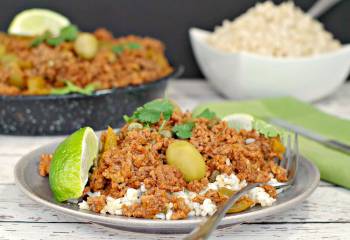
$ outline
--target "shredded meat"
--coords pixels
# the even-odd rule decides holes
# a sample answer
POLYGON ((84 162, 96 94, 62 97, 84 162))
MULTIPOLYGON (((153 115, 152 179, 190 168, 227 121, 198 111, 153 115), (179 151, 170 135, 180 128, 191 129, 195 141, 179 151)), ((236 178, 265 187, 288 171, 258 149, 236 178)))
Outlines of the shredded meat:
POLYGON ((286 179, 286 173, 281 170, 273 161, 275 157, 279 157, 278 153, 273 152, 271 139, 266 138, 254 131, 243 131, 238 132, 234 129, 228 127, 226 122, 222 121, 212 126, 209 125, 209 121, 206 119, 197 119, 190 142, 199 150, 205 159, 210 172, 216 170, 230 175, 233 171, 242 180, 246 180, 249 182, 267 182, 270 178, 270 171, 279 175, 278 180, 286 179), (256 141, 250 144, 245 144, 245 139, 249 138, 254 138, 256 141), (230 165, 226 164, 226 159, 230 160, 230 165))
MULTIPOLYGON (((157 214, 166 212, 172 206, 172 219, 182 219, 187 217, 190 209, 185 200, 175 193, 185 190, 198 193, 192 201, 202 204, 205 199, 211 199, 217 206, 226 201, 227 197, 214 190, 208 190, 209 176, 220 174, 236 174, 240 179, 249 182, 268 182, 272 175, 280 181, 286 181, 286 171, 275 164, 274 159, 281 157, 281 153, 274 152, 272 140, 261 135, 254 131, 237 131, 228 127, 226 122, 201 118, 192 118, 191 114, 175 111, 169 120, 163 125, 163 129, 171 129, 174 125, 183 123, 190 120, 195 122, 195 126, 192 132, 192 137, 188 140, 202 155, 207 167, 206 175, 202 179, 189 182, 185 181, 182 174, 176 167, 167 164, 166 151, 169 145, 177 139, 164 137, 158 132, 162 121, 148 128, 128 130, 129 124, 124 125, 118 134, 113 137, 113 146, 107 149, 103 148, 99 158, 97 166, 94 167, 87 186, 84 191, 86 195, 88 191, 101 193, 101 197, 88 197, 88 204, 93 211, 99 212, 106 204, 106 197, 122 198, 129 188, 140 189, 144 186, 146 191, 140 197, 137 203, 130 205, 124 204, 121 213, 125 216, 141 218, 154 218, 157 214), (254 138, 255 142, 246 145, 247 138, 254 138)), ((267 193, 272 197, 276 198, 276 190, 270 186, 263 186, 267 193)), ((101 139, 103 143, 108 142, 108 133, 103 133, 101 139)))
POLYGON ((172 201, 173 205, 173 213, 171 218, 172 220, 183 219, 187 217, 189 212, 190 212, 190 208, 186 205, 184 199, 182 198, 176 198, 172 201))
POLYGON ((134 204, 130 207, 125 205, 123 207, 123 213, 125 216, 141 218, 154 218, 154 217, 157 213, 164 212, 166 211, 166 207, 169 202, 169 198, 167 195, 166 191, 156 189, 154 190, 148 194, 141 197, 141 203, 139 204, 134 204))
POLYGON ((106 196, 102 195, 100 196, 88 197, 87 200, 88 206, 89 204, 90 210, 91 210, 98 213, 105 207, 106 203, 106 196))
POLYGON ((42 154, 40 159, 39 166, 39 175, 44 177, 49 175, 50 165, 52 158, 52 154, 42 154))
POLYGON ((0 63, 0 95, 14 95, 25 94, 29 95, 38 94, 48 94, 50 89, 64 86, 64 81, 67 80, 81 87, 83 87, 91 83, 97 83, 99 89, 104 89, 116 87, 123 87, 131 85, 137 85, 157 80, 171 73, 172 69, 167 60, 164 54, 164 45, 158 40, 146 37, 129 36, 116 38, 110 32, 105 29, 97 29, 94 34, 100 42, 100 48, 92 60, 86 60, 78 56, 74 49, 74 42, 66 42, 54 47, 48 45, 43 43, 36 47, 30 47, 34 38, 26 37, 21 37, 0 33, 0 46, 4 47, 7 55, 17 59, 10 64, 0 63), (46 84, 39 90, 34 91, 28 88, 27 84, 28 79, 41 77, 46 84), (138 44, 139 48, 135 49, 131 49, 123 48, 123 51, 117 54, 111 51, 112 46, 123 46, 129 43, 138 44), (20 76, 23 82, 14 84, 11 80, 11 76, 14 71, 20 76))
POLYGON ((268 194, 273 198, 276 198, 277 197, 277 193, 275 188, 269 185, 264 185, 263 187, 268 194))
POLYGON ((207 178, 204 178, 200 180, 195 180, 188 183, 187 185, 187 189, 191 191, 199 193, 201 191, 206 187, 207 187, 207 186, 209 182, 207 178))

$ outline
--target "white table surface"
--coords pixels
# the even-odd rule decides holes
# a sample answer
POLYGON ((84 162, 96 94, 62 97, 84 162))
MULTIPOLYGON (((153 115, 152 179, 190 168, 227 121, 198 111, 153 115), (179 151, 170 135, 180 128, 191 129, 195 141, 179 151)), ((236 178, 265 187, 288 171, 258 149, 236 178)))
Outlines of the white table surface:
MULTIPOLYGON (((47 208, 43 207, 24 196, 16 186, 14 182, 13 169, 16 162, 26 153, 60 137, 25 137, 0 135, 0 240, 5 239, 62 239, 66 240, 75 239, 111 239, 115 240, 124 239, 181 239, 182 235, 168 234, 164 235, 135 233, 110 229, 65 216, 47 208)), ((350 239, 350 191, 321 181, 319 186, 309 199, 292 209, 284 213, 240 225, 218 230, 214 233, 211 239, 302 239, 350 239)), ((217 93, 210 88, 205 81, 182 80, 171 82, 168 91, 168 96, 176 101, 184 108, 191 109, 199 103, 223 100, 217 93)), ((346 84, 335 95, 314 104, 325 111, 335 114, 344 118, 350 119, 350 84, 346 84)))

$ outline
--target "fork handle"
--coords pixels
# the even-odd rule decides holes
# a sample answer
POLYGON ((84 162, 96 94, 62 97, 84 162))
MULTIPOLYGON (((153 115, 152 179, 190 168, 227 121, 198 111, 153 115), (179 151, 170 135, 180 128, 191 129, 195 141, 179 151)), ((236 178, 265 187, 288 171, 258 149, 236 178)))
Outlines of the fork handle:
POLYGON ((226 204, 221 205, 214 214, 203 221, 189 234, 183 239, 186 240, 204 240, 208 238, 211 233, 215 230, 218 224, 232 205, 242 196, 248 192, 250 190, 254 188, 263 185, 260 183, 252 183, 254 184, 249 184, 233 195, 224 203, 226 204))
POLYGON ((334 5, 340 1, 341 0, 319 0, 309 9, 308 14, 314 18, 317 18, 330 9, 334 5))
POLYGON ((345 153, 350 154, 350 145, 334 140, 328 140, 324 142, 324 144, 334 149, 339 150, 345 153))

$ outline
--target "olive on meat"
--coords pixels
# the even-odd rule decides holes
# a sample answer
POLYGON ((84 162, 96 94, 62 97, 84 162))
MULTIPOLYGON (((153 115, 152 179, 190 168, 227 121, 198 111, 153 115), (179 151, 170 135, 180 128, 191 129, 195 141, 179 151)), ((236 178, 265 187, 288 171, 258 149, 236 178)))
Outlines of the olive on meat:
POLYGON ((198 150, 190 143, 183 140, 179 140, 174 142, 169 145, 166 151, 166 159, 168 164, 173 166, 177 168, 183 175, 184 179, 188 182, 195 180, 199 180, 205 177, 206 171, 206 165, 204 160, 202 156, 198 150))

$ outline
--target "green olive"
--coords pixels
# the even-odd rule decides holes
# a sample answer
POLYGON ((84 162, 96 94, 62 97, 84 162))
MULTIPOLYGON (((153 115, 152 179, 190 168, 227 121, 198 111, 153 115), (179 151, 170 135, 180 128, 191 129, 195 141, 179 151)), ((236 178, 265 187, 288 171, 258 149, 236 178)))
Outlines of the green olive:
POLYGON ((142 129, 143 127, 143 125, 139 123, 135 122, 133 122, 129 124, 128 129, 129 131, 137 129, 142 129))
POLYGON ((179 140, 174 142, 169 145, 166 151, 166 159, 168 164, 177 168, 183 175, 184 179, 188 182, 195 180, 200 180, 205 176, 206 172, 206 167, 204 159, 200 153, 192 144, 188 142, 183 140, 179 140))
POLYGON ((160 131, 159 134, 166 138, 171 138, 172 136, 172 132, 170 130, 164 129, 160 131))
POLYGON ((98 50, 98 42, 96 38, 93 34, 87 33, 80 33, 76 40, 75 39, 74 48, 75 52, 81 57, 85 59, 90 59, 94 58, 98 50))

